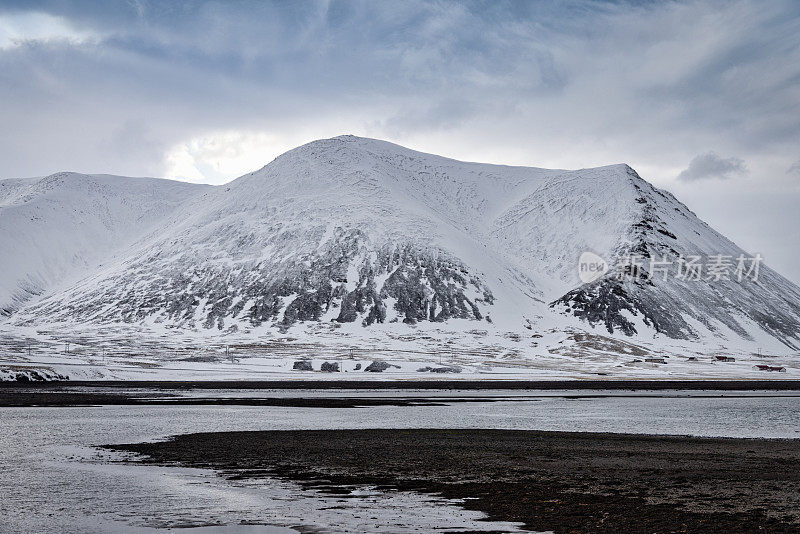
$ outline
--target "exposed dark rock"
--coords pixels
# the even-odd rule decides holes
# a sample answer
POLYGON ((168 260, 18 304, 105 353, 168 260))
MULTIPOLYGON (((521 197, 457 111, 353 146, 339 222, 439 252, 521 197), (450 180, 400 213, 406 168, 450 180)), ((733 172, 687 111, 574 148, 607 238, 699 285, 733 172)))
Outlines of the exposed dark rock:
POLYGON ((219 357, 212 355, 200 355, 198 356, 192 356, 185 358, 180 359, 179 361, 191 362, 198 363, 213 363, 219 361, 219 357))
MULTIPOLYGON (((381 300, 374 287, 375 285, 374 280, 369 280, 366 287, 360 287, 349 293, 346 293, 341 303, 341 309, 336 321, 341 322, 353 322, 357 320, 361 314, 368 313, 363 322, 365 326, 375 323, 383 323, 386 318, 386 311, 385 306, 381 300)), ((345 286, 341 286, 343 290, 345 286)))
MULTIPOLYGON (((164 314, 159 320, 223 331, 232 318, 244 318, 254 327, 268 322, 284 331, 299 322, 318 321, 333 308, 339 310, 333 321, 341 323, 360 321, 363 326, 386 322, 389 312, 385 301, 393 298, 397 315, 405 322, 429 321, 440 322, 453 318, 483 319, 481 307, 493 305, 494 297, 478 276, 470 273, 464 265, 441 250, 409 244, 389 244, 376 248, 360 230, 338 228, 332 239, 312 255, 301 256, 277 265, 263 261, 231 267, 218 265, 206 268, 201 262, 192 270, 164 270, 157 279, 150 281, 151 291, 143 292, 133 284, 119 286, 116 297, 120 303, 115 312, 121 321, 138 322, 154 314, 164 314), (352 277, 353 261, 357 272, 356 279, 347 280, 352 277), (473 299, 466 296, 475 293, 482 296, 473 299)), ((75 317, 95 314, 105 306, 101 301, 59 308, 75 317)), ((276 233, 275 240, 281 240, 281 233, 276 233)))
POLYGON ((399 366, 390 364, 386 362, 380 361, 374 361, 363 370, 366 372, 382 372, 392 367, 397 368, 401 368, 399 366))
POLYGON ((302 360, 298 361, 295 361, 293 365, 293 370, 306 371, 313 371, 312 361, 307 360, 302 360))
POLYGON ((431 367, 428 366, 417 369, 417 372, 421 372, 444 373, 460 373, 461 369, 457 367, 446 367, 448 366, 440 367, 431 367))
POLYGON ((593 283, 584 285, 572 291, 550 304, 550 306, 563 305, 575 316, 585 320, 593 325, 599 323, 604 324, 608 332, 612 333, 617 329, 629 336, 637 333, 633 323, 621 313, 624 309, 635 316, 643 313, 645 324, 652 325, 653 321, 639 309, 636 302, 625 290, 621 282, 608 278, 604 278, 593 283))
POLYGON ((673 239, 677 239, 677 237, 671 232, 662 228, 658 228, 657 231, 663 235, 667 236, 673 239))
POLYGON ((287 327, 298 321, 318 320, 327 307, 327 305, 330 301, 331 289, 330 283, 311 292, 305 293, 297 297, 286 307, 282 324, 287 327))
POLYGON ((323 362, 321 365, 321 369, 319 369, 323 372, 339 372, 340 370, 339 363, 337 362, 323 362))
POLYGON ((0 381, 32 382, 61 381, 69 380, 69 376, 60 374, 50 370, 40 369, 36 370, 32 369, 8 369, 4 370, 0 370, 0 381))
POLYGON ((485 294, 483 302, 490 305, 493 300, 493 296, 477 277, 470 277, 464 266, 455 261, 408 247, 393 255, 391 261, 398 264, 386 281, 380 291, 380 298, 392 297, 396 300, 395 309, 403 315, 403 322, 411 324, 421 321, 443 322, 451 318, 482 319, 482 315, 476 303, 465 296, 465 290, 469 285, 485 294))
POLYGON ((382 249, 373 267, 362 269, 358 288, 348 294, 342 301, 342 309, 337 320, 341 322, 353 321, 366 313, 362 322, 365 326, 386 320, 387 311, 383 301, 390 297, 395 299, 395 310, 401 315, 404 322, 411 324, 426 320, 440 322, 452 318, 469 318, 478 320, 483 318, 477 303, 491 305, 494 299, 491 293, 478 278, 469 276, 465 267, 458 262, 443 257, 440 251, 430 251, 407 246, 399 249, 382 249), (469 285, 484 295, 474 302, 465 296, 465 290, 469 285), (375 286, 375 272, 389 275, 380 289, 375 286))

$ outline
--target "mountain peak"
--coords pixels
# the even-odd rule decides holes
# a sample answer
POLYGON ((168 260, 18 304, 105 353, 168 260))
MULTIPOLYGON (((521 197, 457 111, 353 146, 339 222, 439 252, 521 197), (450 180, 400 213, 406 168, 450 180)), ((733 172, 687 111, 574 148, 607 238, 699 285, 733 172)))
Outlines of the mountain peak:
POLYGON ((725 254, 735 258, 743 251, 707 226, 673 197, 646 183, 627 163, 572 171, 463 162, 408 149, 382 140, 343 135, 314 141, 281 155, 263 169, 220 187, 177 184, 116 178, 76 194, 45 198, 43 192, 27 191, 27 209, 0 204, 0 246, 18 252, 14 260, 0 258, 0 307, 15 323, 36 325, 45 320, 84 324, 154 326, 245 337, 287 331, 313 340, 321 332, 367 340, 375 330, 404 338, 412 327, 462 340, 467 332, 495 331, 512 339, 530 338, 530 331, 577 332, 621 338, 688 340, 703 342, 740 336, 743 346, 767 339, 790 348, 800 346, 800 289, 766 268, 757 284, 738 284, 732 281, 616 280, 612 272, 587 284, 579 277, 578 260, 588 250, 614 266, 626 252, 651 257, 725 254))

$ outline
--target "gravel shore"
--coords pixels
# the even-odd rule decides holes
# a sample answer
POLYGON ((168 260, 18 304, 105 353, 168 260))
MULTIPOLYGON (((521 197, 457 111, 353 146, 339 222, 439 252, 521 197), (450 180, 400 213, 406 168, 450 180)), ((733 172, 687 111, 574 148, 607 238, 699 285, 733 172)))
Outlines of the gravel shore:
POLYGON ((275 431, 207 433, 183 435, 166 442, 118 445, 108 447, 147 455, 146 461, 216 469, 229 478, 276 476, 291 479, 310 486, 340 493, 357 484, 443 494, 452 498, 466 498, 465 507, 485 512, 492 519, 523 522, 529 530, 565 532, 800 532, 800 440, 714 439, 668 436, 527 431, 414 429, 404 430, 275 431))

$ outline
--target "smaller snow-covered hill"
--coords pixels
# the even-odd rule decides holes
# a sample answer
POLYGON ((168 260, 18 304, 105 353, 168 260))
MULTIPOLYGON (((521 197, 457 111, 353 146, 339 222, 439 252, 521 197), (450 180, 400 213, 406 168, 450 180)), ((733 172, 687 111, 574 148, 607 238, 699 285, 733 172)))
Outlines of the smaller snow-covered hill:
POLYGON ((63 172, 40 178, 0 180, 0 274, 0 315, 10 316, 33 297, 44 294, 55 285, 84 276, 98 263, 108 259, 115 251, 122 250, 151 229, 160 227, 163 219, 190 196, 208 186, 147 178, 128 178, 105 175, 91 175, 63 172))

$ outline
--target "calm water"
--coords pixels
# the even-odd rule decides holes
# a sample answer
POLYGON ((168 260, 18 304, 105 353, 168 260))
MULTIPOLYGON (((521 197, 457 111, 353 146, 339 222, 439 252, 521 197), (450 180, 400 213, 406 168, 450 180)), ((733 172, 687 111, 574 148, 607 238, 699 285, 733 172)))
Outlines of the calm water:
MULTIPOLYGON (((267 407, 116 406, 83 408, 0 408, 0 532, 154 532, 173 527, 201 527, 184 532, 256 533, 291 532, 317 525, 322 532, 369 531, 428 531, 441 528, 514 530, 513 525, 480 521, 482 515, 461 509, 457 503, 406 492, 380 492, 364 487, 345 497, 333 497, 283 481, 229 482, 206 470, 119 463, 120 456, 96 450, 94 445, 160 439, 173 434, 202 431, 292 429, 451 427, 625 432, 744 437, 800 438, 800 396, 749 394, 744 396, 698 397, 675 392, 631 397, 589 397, 586 392, 537 394, 514 392, 515 401, 455 403, 446 406, 321 409, 267 407)), ((409 392, 382 392, 373 394, 409 396, 409 392)), ((285 396, 302 396, 307 393, 294 391, 285 396)), ((271 392, 257 392, 258 396, 276 396, 271 392)), ((508 391, 493 396, 508 397, 508 391)), ((316 396, 330 393, 307 392, 316 396)))

